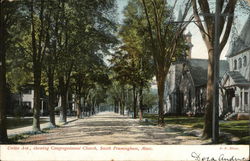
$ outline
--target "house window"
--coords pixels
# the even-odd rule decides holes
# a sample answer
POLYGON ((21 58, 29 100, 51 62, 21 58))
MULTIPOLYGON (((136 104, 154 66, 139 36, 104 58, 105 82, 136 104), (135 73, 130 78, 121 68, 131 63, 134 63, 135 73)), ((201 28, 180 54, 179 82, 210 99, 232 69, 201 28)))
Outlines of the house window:
POLYGON ((243 66, 246 67, 247 65, 247 57, 245 55, 243 58, 243 66))
POLYGON ((239 69, 243 68, 242 67, 242 58, 239 58, 238 62, 239 60, 239 69))
POLYGON ((244 95, 244 104, 247 105, 248 105, 248 92, 245 92, 244 95))
POLYGON ((237 70, 237 60, 234 60, 234 70, 237 70))

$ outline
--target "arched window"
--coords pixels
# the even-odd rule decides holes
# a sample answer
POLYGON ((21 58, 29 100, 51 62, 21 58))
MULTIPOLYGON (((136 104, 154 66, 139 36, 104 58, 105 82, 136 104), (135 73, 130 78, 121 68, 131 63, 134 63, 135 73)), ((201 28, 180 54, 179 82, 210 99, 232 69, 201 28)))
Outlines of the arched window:
POLYGON ((239 58, 238 62, 239 64, 239 69, 243 68, 242 67, 242 58, 239 58))
POLYGON ((234 70, 237 70, 237 60, 234 60, 234 70))
POLYGON ((246 67, 247 65, 247 57, 245 55, 243 58, 243 66, 246 67))

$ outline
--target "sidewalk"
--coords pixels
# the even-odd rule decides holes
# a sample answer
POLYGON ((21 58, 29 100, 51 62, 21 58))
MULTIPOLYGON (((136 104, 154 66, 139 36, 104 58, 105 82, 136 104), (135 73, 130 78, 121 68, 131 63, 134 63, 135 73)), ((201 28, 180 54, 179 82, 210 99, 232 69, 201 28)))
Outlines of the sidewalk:
MULTIPOLYGON (((20 134, 31 133, 32 131, 32 126, 28 126, 26 127, 19 128, 13 129, 8 129, 7 132, 9 137, 14 136, 20 134)), ((42 130, 48 128, 49 128, 50 125, 48 121, 47 123, 43 123, 40 125, 41 129, 42 130)), ((67 118, 67 122, 71 122, 76 120, 78 119, 74 116, 68 116, 67 118)), ((54 119, 56 119, 56 125, 60 125, 59 118, 59 116, 58 116, 54 119)), ((50 118, 48 117, 47 117, 48 119, 50 118)))

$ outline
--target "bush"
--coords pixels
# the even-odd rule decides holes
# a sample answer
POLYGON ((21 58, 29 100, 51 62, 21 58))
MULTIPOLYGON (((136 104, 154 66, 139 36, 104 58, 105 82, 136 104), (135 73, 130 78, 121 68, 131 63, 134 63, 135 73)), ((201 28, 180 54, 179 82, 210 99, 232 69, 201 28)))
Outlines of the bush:
POLYGON ((30 115, 29 108, 26 106, 19 105, 15 107, 13 111, 13 115, 16 117, 23 117, 29 115, 30 115))

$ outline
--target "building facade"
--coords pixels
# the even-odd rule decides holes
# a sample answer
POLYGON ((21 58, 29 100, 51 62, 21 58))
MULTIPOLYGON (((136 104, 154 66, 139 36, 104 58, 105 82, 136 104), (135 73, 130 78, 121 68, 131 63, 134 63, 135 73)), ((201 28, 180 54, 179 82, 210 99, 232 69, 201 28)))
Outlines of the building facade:
POLYGON ((249 16, 240 34, 231 45, 228 52, 226 56, 229 63, 229 72, 225 73, 221 81, 220 106, 220 111, 222 115, 227 115, 231 113, 250 113, 250 104, 249 106, 250 99, 250 31, 249 33, 250 26, 250 16, 249 16))
MULTIPOLYGON (((176 62, 172 64, 169 72, 167 76, 166 86, 165 93, 165 105, 166 103, 165 110, 166 114, 173 115, 203 115, 205 111, 206 99, 207 74, 208 60, 206 59, 189 59, 176 62)), ((229 63, 225 60, 220 60, 220 78, 229 70, 229 63)))
MULTIPOLYGON (((11 94, 10 102, 10 106, 13 106, 8 108, 12 109, 13 110, 9 112, 11 113, 14 111, 18 111, 17 108, 21 108, 23 110, 19 111, 22 112, 22 115, 26 115, 26 114, 30 115, 33 113, 34 103, 34 92, 33 85, 26 85, 22 87, 19 93, 17 93, 11 94)), ((43 115, 47 115, 48 113, 48 102, 47 97, 43 88, 42 88, 40 101, 41 105, 41 114, 43 115)))

